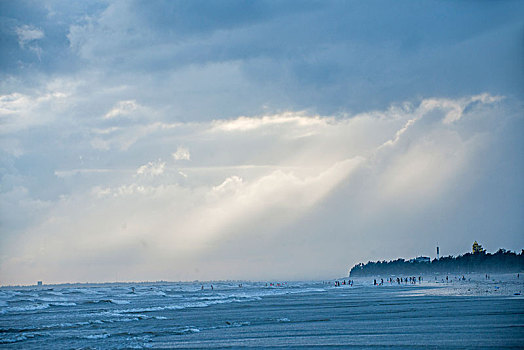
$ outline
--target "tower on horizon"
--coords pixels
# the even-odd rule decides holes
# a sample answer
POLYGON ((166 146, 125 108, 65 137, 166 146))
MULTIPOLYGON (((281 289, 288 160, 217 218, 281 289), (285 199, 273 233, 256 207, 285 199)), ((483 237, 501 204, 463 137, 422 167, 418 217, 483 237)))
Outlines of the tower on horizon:
POLYGON ((437 260, 439 260, 439 247, 437 243, 436 252, 437 256, 437 260))

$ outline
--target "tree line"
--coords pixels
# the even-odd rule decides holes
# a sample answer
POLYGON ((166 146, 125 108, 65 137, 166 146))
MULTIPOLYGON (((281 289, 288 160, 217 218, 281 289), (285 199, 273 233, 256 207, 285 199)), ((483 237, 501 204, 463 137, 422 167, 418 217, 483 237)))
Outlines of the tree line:
POLYGON ((524 271, 524 249, 520 254, 504 249, 500 249, 494 254, 485 252, 477 253, 466 253, 457 257, 451 256, 444 257, 427 262, 408 261, 401 258, 395 260, 385 261, 370 261, 366 264, 360 263, 352 267, 349 274, 350 277, 374 276, 383 275, 413 275, 443 273, 505 273, 520 272, 524 271))

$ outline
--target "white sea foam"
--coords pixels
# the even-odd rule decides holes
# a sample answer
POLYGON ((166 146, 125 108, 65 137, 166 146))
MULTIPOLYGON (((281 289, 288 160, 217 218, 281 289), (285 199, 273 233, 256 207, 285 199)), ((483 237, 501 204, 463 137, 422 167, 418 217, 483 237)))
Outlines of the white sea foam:
POLYGON ((76 306, 77 304, 73 302, 54 302, 49 304, 51 306, 76 306))
POLYGON ((94 288, 73 288, 68 290, 67 294, 79 294, 92 295, 96 295, 100 294, 100 292, 94 288))
POLYGON ((28 339, 28 337, 24 335, 17 335, 13 337, 4 338, 0 338, 0 344, 6 344, 18 342, 23 341, 28 339))
POLYGON ((181 330, 180 333, 199 333, 200 331, 201 330, 195 327, 188 327, 186 328, 181 330))
POLYGON ((60 292, 56 291, 47 291, 47 295, 48 294, 59 296, 63 296, 64 295, 60 292))
POLYGON ((83 338, 88 339, 104 339, 110 336, 111 335, 107 333, 103 333, 101 334, 95 334, 83 336, 83 338))
POLYGON ((157 290, 148 290, 144 291, 138 291, 135 293, 142 295, 160 296, 167 296, 165 292, 157 290))
POLYGON ((51 297, 53 298, 45 297, 35 299, 37 300, 45 302, 66 302, 68 299, 60 297, 51 297))
POLYGON ((51 306, 48 304, 37 304, 35 305, 20 306, 14 307, 8 307, 1 310, 0 313, 4 314, 5 313, 25 312, 41 310, 49 308, 51 306))

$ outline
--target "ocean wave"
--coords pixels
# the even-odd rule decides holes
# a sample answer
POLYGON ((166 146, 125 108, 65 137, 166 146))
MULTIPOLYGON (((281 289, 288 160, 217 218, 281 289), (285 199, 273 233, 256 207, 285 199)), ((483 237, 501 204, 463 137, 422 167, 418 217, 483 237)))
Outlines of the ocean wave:
POLYGON ((45 293, 57 296, 63 296, 63 293, 56 291, 48 291, 45 293))
POLYGON ((26 340, 28 339, 28 337, 24 335, 17 335, 17 336, 9 338, 0 338, 0 344, 5 344, 14 343, 26 340))
POLYGON ((46 309, 50 307, 50 304, 35 304, 37 305, 18 306, 12 307, 8 307, 1 310, 0 313, 1 314, 9 313, 24 312, 36 311, 46 309))
POLYGON ((101 334, 93 334, 89 335, 81 336, 81 338, 93 340, 94 339, 104 339, 110 336, 110 334, 108 333, 103 333, 101 334))
POLYGON ((130 312, 124 312, 127 310, 121 310, 117 311, 112 311, 114 312, 107 311, 99 313, 97 315, 104 318, 95 321, 102 323, 127 322, 151 319, 164 320, 168 318, 161 316, 152 316, 141 314, 136 314, 130 315, 130 312), (106 318, 109 317, 109 319, 106 318))
POLYGON ((251 323, 247 321, 237 322, 232 322, 226 321, 226 325, 230 327, 238 327, 247 326, 251 324, 251 323))
POLYGON ((65 302, 69 299, 58 297, 51 298, 47 297, 39 297, 41 298, 37 298, 36 300, 44 302, 65 302))
POLYGON ((15 313, 19 313, 37 311, 46 309, 50 307, 58 307, 75 306, 78 304, 71 302, 59 302, 57 303, 49 303, 32 305, 20 306, 16 306, 6 307, 0 310, 0 314, 15 313))
POLYGON ((200 331, 200 329, 193 327, 188 327, 181 330, 172 332, 175 334, 184 334, 195 333, 199 333, 200 331))
POLYGON ((78 294, 93 295, 97 295, 101 293, 94 288, 72 288, 67 291, 66 294, 78 294))
POLYGON ((119 313, 133 313, 152 312, 168 310, 178 310, 190 308, 200 308, 207 307, 212 305, 229 303, 240 302, 244 302, 258 300, 261 298, 257 297, 253 297, 251 298, 247 298, 239 299, 235 298, 221 299, 205 301, 200 301, 186 302, 179 304, 160 306, 137 308, 118 310, 119 313))
POLYGON ((92 304, 109 303, 117 305, 130 304, 130 301, 125 300, 113 299, 101 299, 99 300, 89 300, 84 302, 84 304, 92 304))
POLYGON ((164 297, 168 295, 165 292, 157 290, 147 290, 145 291, 136 291, 135 293, 139 295, 147 295, 158 296, 162 296, 164 297))
POLYGON ((0 337, 0 344, 8 344, 12 343, 21 342, 39 336, 50 335, 46 333, 21 333, 23 334, 18 334, 6 337, 0 337))
POLYGON ((76 306, 77 304, 73 302, 53 302, 55 303, 51 303, 48 305, 53 306, 76 306))
POLYGON ((0 328, 0 334, 5 333, 31 333, 45 331, 50 331, 60 329, 70 329, 77 328, 88 325, 97 324, 103 324, 103 322, 99 320, 92 320, 88 321, 85 321, 72 323, 68 322, 58 323, 28 328, 0 328))
POLYGON ((255 298, 259 301, 262 297, 273 296, 277 296, 291 294, 297 294, 315 292, 326 292, 326 289, 320 288, 267 288, 269 289, 262 290, 252 292, 252 291, 241 292, 233 293, 228 296, 238 298, 249 298, 247 299, 255 298))
POLYGON ((152 312, 158 311, 169 310, 170 308, 170 306, 158 306, 156 307, 151 307, 137 308, 118 310, 119 315, 121 313, 133 313, 152 312))
POLYGON ((31 303, 37 302, 41 299, 35 298, 20 298, 22 299, 8 300, 9 304, 13 304, 28 303, 28 302, 31 303))

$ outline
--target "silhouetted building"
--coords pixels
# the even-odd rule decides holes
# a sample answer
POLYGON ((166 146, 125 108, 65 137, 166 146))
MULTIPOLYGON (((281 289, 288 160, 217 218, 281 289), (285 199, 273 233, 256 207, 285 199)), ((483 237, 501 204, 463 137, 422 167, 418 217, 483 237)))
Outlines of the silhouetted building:
POLYGON ((410 263, 429 263, 431 261, 430 257, 427 257, 421 256, 409 260, 410 263))

